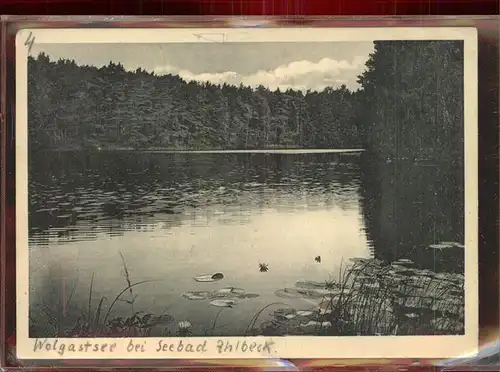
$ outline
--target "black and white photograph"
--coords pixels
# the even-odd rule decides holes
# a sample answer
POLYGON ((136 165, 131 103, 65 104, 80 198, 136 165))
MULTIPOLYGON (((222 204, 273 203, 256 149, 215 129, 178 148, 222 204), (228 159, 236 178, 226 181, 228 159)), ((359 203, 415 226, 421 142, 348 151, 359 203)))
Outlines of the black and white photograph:
MULTIPOLYGON (((474 29, 398 29, 381 28, 372 30, 294 29, 161 30, 148 38, 148 31, 122 30, 133 36, 117 40, 117 30, 107 39, 107 30, 76 30, 72 33, 25 29, 18 40, 17 119, 17 192, 19 297, 18 328, 31 341, 25 353, 58 349, 51 340, 110 339, 121 341, 156 339, 150 353, 173 340, 271 340, 278 355, 300 357, 314 348, 333 348, 362 340, 365 346, 387 341, 400 348, 418 341, 446 349, 439 337, 451 336, 452 349, 465 351, 477 341, 477 319, 477 283, 477 181, 476 42, 474 29)), ((222 353, 217 342, 212 349, 189 357, 212 357, 222 353)), ((364 357, 362 347, 348 352, 364 357)))

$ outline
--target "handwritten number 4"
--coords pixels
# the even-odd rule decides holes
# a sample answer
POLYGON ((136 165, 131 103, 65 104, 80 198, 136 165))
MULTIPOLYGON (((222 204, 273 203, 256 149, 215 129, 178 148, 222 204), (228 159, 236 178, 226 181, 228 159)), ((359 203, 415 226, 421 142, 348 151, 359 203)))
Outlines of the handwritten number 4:
POLYGON ((32 37, 32 32, 30 32, 30 33, 24 44, 26 46, 28 46, 28 52, 30 52, 32 48, 34 43, 35 37, 32 37))

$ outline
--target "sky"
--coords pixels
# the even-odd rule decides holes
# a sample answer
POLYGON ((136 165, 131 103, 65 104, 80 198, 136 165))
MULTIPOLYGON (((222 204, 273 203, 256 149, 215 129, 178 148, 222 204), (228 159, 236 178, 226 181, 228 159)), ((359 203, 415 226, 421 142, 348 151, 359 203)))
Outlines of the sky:
POLYGON ((241 84, 253 87, 262 85, 271 89, 322 90, 327 87, 337 87, 344 84, 351 89, 358 89, 357 76, 364 71, 365 63, 373 49, 373 42, 320 42, 310 43, 272 42, 266 43, 197 43, 135 44, 128 43, 114 44, 34 44, 31 55, 37 55, 42 51, 55 61, 60 58, 76 60, 77 64, 98 66, 121 62, 128 71, 140 68, 160 74, 176 74, 188 81, 192 80, 217 84, 241 84))

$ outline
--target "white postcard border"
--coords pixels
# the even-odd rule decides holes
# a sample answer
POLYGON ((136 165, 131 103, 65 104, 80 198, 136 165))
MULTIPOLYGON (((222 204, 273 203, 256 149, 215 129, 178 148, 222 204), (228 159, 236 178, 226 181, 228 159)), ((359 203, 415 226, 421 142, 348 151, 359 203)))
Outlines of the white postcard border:
POLYGON ((106 29, 26 29, 18 31, 16 39, 16 215, 17 357, 21 359, 161 359, 293 358, 453 358, 477 353, 478 347, 478 175, 477 171, 478 155, 477 140, 478 136, 477 105, 477 33, 476 28, 398 27, 394 28, 258 28, 236 28, 106 29), (27 60, 30 41, 37 44, 70 43, 216 43, 285 42, 343 42, 375 40, 464 40, 464 96, 465 195, 465 336, 363 336, 319 337, 311 336, 259 337, 122 338, 68 339, 48 339, 45 345, 57 343, 56 348, 50 351, 33 351, 37 339, 30 339, 28 331, 29 282, 28 245, 27 94, 27 60), (114 351, 78 351, 78 345, 87 343, 116 344, 114 351), (160 341, 177 344, 182 340, 184 351, 164 352, 155 352, 160 341), (227 342, 235 346, 239 341, 239 350, 220 354, 217 345, 227 342), (135 345, 145 345, 143 349, 139 346, 137 351, 127 352, 127 347, 131 341, 135 345), (268 344, 269 348, 249 348, 254 342, 258 345, 268 344), (185 351, 187 343, 195 345, 194 352, 185 351), (58 348, 63 344, 67 346, 62 356, 58 348), (69 344, 76 344, 76 352, 69 351, 69 344), (243 341, 248 346, 244 352, 243 341))

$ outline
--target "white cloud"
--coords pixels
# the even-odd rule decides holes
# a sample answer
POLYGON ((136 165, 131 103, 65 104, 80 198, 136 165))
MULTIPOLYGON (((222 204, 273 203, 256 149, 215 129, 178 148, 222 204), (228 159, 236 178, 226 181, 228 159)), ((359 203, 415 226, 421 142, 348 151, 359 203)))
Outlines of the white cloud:
POLYGON ((330 86, 338 86, 345 84, 352 89, 357 88, 356 77, 363 71, 366 57, 355 57, 351 62, 343 60, 337 60, 325 58, 317 62, 313 62, 305 60, 293 62, 286 65, 279 66, 273 70, 260 70, 252 74, 244 76, 235 72, 209 73, 209 72, 197 74, 170 66, 163 66, 157 67, 154 71, 158 74, 176 74, 188 81, 210 82, 214 84, 221 84, 225 83, 234 85, 238 85, 242 84, 246 86, 256 87, 260 85, 267 87, 273 90, 277 88, 284 90, 288 89, 305 90, 309 89, 319 91, 330 86))

